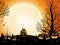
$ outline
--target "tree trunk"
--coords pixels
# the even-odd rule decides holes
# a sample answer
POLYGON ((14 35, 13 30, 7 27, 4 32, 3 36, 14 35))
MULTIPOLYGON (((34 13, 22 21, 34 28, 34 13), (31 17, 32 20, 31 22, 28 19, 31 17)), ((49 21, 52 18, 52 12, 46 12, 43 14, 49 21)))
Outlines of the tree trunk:
POLYGON ((51 20, 51 26, 50 33, 50 37, 51 39, 51 35, 54 31, 54 23, 53 25, 54 21, 53 23, 53 17, 52 6, 50 8, 51 20))

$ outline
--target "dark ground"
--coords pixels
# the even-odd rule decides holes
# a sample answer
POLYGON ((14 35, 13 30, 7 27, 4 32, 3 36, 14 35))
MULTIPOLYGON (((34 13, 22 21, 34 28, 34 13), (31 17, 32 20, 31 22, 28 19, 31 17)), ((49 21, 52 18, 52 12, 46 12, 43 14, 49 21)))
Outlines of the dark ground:
POLYGON ((25 37, 22 36, 18 37, 20 36, 16 36, 16 40, 15 41, 11 39, 10 40, 8 39, 4 39, 0 38, 0 45, 60 45, 60 39, 59 38, 57 39, 51 39, 47 40, 43 39, 44 40, 40 39, 36 38, 38 37, 30 36, 23 36, 25 37))

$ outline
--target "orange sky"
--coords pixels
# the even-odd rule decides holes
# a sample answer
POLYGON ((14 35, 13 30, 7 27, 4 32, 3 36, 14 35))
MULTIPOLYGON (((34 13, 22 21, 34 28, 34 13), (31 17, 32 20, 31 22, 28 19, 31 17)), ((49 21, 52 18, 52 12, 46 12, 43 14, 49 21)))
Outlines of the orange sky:
MULTIPOLYGON (((44 13, 46 8, 49 7, 46 5, 51 3, 51 0, 0 0, 0 1, 5 2, 5 4, 9 6, 13 5, 17 3, 23 2, 27 2, 32 4, 36 6, 38 9, 39 7, 39 11, 40 10, 44 13), (47 2, 46 3, 46 1, 47 1, 47 2)), ((54 0, 54 4, 52 5, 56 5, 57 8, 54 10, 57 11, 53 13, 56 13, 58 15, 59 14, 60 15, 60 0, 54 0)), ((3 31, 3 27, 2 25, 3 23, 1 21, 3 18, 0 18, 0 34, 0 36, 3 31)), ((56 26, 60 27, 58 26, 60 23, 60 21, 58 22, 57 20, 59 20, 60 20, 60 18, 60 17, 57 18, 56 22, 57 21, 58 24, 56 26)), ((60 28, 58 29, 56 30, 60 30, 60 28)), ((59 33, 60 33, 60 32, 59 31, 59 33)))

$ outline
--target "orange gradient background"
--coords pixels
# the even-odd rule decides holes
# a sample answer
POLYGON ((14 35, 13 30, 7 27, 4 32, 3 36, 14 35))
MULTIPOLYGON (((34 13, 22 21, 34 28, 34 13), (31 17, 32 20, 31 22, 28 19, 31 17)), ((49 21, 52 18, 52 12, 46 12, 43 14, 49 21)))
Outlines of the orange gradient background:
MULTIPOLYGON (((49 4, 50 4, 52 0, 0 0, 2 2, 3 2, 10 7, 11 6, 17 3, 23 2, 27 2, 32 4, 36 6, 40 11, 41 9, 41 11, 44 15, 46 10, 44 9, 47 9, 49 4)), ((54 0, 54 5, 58 6, 57 7, 56 10, 57 11, 52 13, 56 13, 58 15, 59 14, 60 16, 60 0, 54 0)), ((0 18, 0 36, 1 36, 2 31, 3 33, 4 28, 3 27, 3 22, 2 24, 1 20, 3 20, 3 18, 0 18)), ((57 26, 56 24, 55 29, 56 27, 60 27, 60 17, 58 17, 55 22, 56 23, 57 21, 57 26)), ((58 32, 60 36, 60 31, 58 31, 58 32)), ((60 28, 56 29, 59 30, 60 30, 60 28)))

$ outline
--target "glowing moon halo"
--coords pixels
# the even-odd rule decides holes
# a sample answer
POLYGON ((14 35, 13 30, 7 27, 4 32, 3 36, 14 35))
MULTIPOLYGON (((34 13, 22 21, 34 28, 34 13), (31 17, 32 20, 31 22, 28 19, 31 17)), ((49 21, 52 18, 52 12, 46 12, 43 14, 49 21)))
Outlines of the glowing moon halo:
POLYGON ((27 32, 28 35, 38 35, 38 33, 36 29, 36 24, 38 20, 39 22, 41 18, 42 20, 42 16, 40 11, 33 5, 29 3, 18 3, 20 4, 16 4, 10 7, 9 12, 10 10, 9 14, 10 15, 6 17, 4 21, 6 21, 6 26, 7 24, 8 29, 11 33, 15 35, 19 34, 22 28, 25 28, 27 32))

